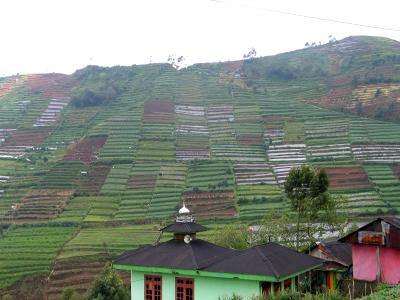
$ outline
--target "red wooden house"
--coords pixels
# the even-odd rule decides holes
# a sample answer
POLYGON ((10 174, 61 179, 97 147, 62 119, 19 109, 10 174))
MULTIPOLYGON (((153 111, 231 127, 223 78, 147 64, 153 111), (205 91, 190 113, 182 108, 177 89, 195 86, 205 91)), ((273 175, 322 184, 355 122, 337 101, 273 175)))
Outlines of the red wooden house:
POLYGON ((383 218, 379 218, 363 226, 357 230, 340 239, 340 241, 353 244, 352 245, 353 278, 357 280, 369 281, 370 282, 375 281, 390 284, 400 284, 400 218, 390 217, 383 218))

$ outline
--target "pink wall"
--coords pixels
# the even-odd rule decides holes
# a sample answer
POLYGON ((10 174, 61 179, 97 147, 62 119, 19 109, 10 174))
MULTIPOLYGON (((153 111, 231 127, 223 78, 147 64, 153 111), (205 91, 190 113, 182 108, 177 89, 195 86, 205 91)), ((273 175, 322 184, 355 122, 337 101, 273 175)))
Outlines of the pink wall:
POLYGON ((400 250, 378 246, 353 244, 352 246, 353 264, 353 275, 354 279, 368 281, 375 281, 380 277, 381 282, 391 284, 396 284, 400 283, 400 250))
POLYGON ((380 247, 381 275, 382 282, 392 284, 396 284, 400 283, 400 250, 391 248, 380 247))

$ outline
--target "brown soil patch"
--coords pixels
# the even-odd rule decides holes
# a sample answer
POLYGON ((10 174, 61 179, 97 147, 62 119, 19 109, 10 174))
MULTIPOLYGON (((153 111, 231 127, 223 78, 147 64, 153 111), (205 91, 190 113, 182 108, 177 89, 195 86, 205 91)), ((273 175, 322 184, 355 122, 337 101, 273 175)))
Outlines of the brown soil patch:
POLYGON ((237 61, 232 61, 224 62, 223 65, 223 71, 226 73, 235 73, 240 72, 243 66, 244 62, 243 60, 239 60, 237 61))
POLYGON ((111 168, 111 167, 110 163, 109 165, 97 165, 91 166, 86 176, 82 181, 82 183, 80 189, 81 192, 92 194, 96 194, 99 193, 104 183, 111 168))
POLYGON ((137 189, 150 188, 154 188, 156 183, 157 176, 153 175, 148 175, 146 176, 130 176, 128 180, 128 187, 131 189, 137 189))
MULTIPOLYGON (((96 277, 102 273, 104 267, 108 261, 103 259, 100 259, 95 261, 79 260, 57 261, 50 275, 48 285, 47 292, 48 300, 60 299, 63 292, 66 288, 71 288, 80 295, 83 295, 92 285, 96 277)), ((130 272, 118 272, 127 287, 130 287, 130 272)))
POLYGON ((349 189, 370 187, 370 182, 369 184, 368 175, 362 167, 355 166, 357 167, 331 167, 325 168, 329 179, 330 184, 330 188, 335 189, 335 188, 340 189, 349 189))
POLYGON ((146 121, 173 121, 175 118, 175 107, 173 102, 169 101, 156 100, 152 100, 150 101, 146 101, 144 105, 144 114, 143 119, 146 121))
POLYGON ((23 199, 16 205, 16 210, 7 212, 10 217, 17 223, 31 223, 46 222, 50 219, 55 218, 58 214, 62 212, 68 201, 72 198, 73 192, 72 190, 63 190, 59 191, 53 190, 40 190, 27 193, 23 199))
POLYGON ((34 277, 29 277, 18 282, 7 288, 0 290, 0 300, 4 295, 9 295, 13 297, 12 299, 25 300, 47 300, 46 293, 46 276, 36 276, 34 277))
POLYGON ((196 219, 200 220, 209 219, 219 219, 230 218, 238 216, 234 203, 234 191, 222 191, 220 192, 185 192, 183 195, 183 199, 186 205, 194 215, 196 219))
POLYGON ((394 166, 393 169, 394 174, 399 178, 400 178, 400 165, 396 165, 398 166, 394 166))
POLYGON ((24 81, 25 80, 21 77, 19 76, 14 76, 10 78, 5 82, 1 83, 0 84, 0 97, 1 97, 5 95, 12 91, 15 87, 20 86, 24 81))
POLYGON ((8 137, 5 141, 5 142, 1 144, 1 147, 5 147, 26 146, 33 146, 42 144, 48 135, 50 130, 46 129, 36 129, 34 130, 19 130, 10 132, 8 137))
POLYGON ((346 75, 337 75, 328 80, 328 84, 332 86, 343 86, 351 84, 352 78, 346 75))
POLYGON ((70 97, 70 93, 72 88, 76 82, 73 77, 68 75, 62 74, 34 74, 29 76, 25 83, 25 87, 26 86, 33 92, 39 92, 42 99, 66 99, 70 97))
POLYGON ((259 145, 264 143, 263 136, 261 135, 239 135, 237 139, 240 144, 245 145, 259 145))
POLYGON ((97 154, 101 147, 106 143, 107 137, 105 136, 97 136, 95 137, 87 137, 73 144, 69 149, 68 153, 64 156, 63 160, 77 160, 81 161, 85 163, 89 163, 97 159, 97 154))
POLYGON ((332 108, 341 107, 346 104, 346 103, 351 97, 352 89, 349 87, 339 87, 341 88, 336 88, 332 90, 329 94, 315 99, 312 99, 310 102, 317 105, 328 108, 332 108))

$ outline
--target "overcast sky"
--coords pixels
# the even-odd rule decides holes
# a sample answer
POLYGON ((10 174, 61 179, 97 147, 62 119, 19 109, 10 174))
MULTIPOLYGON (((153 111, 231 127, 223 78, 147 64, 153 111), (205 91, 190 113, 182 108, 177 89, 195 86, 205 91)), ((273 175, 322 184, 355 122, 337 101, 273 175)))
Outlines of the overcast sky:
POLYGON ((239 59, 254 46, 258 56, 270 55, 302 48, 306 42, 328 42, 328 36, 332 35, 339 39, 352 35, 366 35, 385 36, 400 41, 400 31, 382 30, 322 21, 270 12, 266 9, 280 10, 293 13, 382 27, 386 27, 400 30, 399 0, 282 0, 276 1, 260 0, 172 0, 18 0, 0 0, 0 76, 15 74, 55 72, 70 73, 89 64, 105 66, 141 64, 152 62, 166 62, 169 54, 177 56, 183 55, 188 63, 231 60, 239 59))

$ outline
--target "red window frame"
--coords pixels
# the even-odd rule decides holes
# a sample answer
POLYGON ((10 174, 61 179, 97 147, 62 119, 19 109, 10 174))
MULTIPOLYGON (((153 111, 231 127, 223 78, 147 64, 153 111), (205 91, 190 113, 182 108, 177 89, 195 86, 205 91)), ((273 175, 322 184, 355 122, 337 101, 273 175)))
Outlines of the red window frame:
POLYGON ((162 278, 161 276, 151 275, 145 275, 144 286, 144 299, 147 300, 162 300, 162 278))
POLYGON ((175 297, 176 300, 194 300, 194 279, 192 278, 183 278, 177 277, 175 281, 176 290, 175 297))

